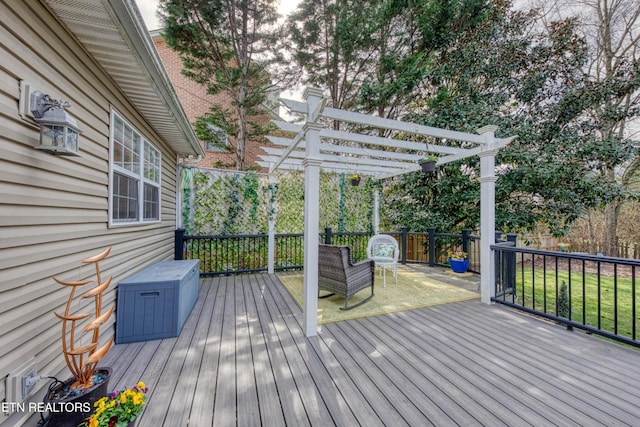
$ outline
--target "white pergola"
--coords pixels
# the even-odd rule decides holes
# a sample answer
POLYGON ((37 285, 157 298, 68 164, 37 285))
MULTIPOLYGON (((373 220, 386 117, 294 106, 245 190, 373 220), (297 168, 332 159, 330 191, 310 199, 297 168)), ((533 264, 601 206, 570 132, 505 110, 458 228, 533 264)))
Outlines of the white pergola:
MULTIPOLYGON (((382 179, 420 170, 417 161, 428 153, 435 153, 440 155, 437 166, 476 155, 480 157, 481 219, 481 301, 489 304, 495 292, 490 283, 494 268, 490 247, 495 237, 495 157, 499 149, 509 144, 515 137, 503 139, 495 138, 496 126, 485 126, 474 134, 448 130, 357 113, 326 107, 322 90, 308 87, 303 94, 304 102, 280 98, 281 102, 292 112, 304 115, 307 121, 302 125, 281 121, 273 121, 281 130, 295 133, 295 138, 269 137, 270 142, 283 148, 261 147, 268 154, 260 156, 260 165, 269 168, 271 181, 276 170, 304 170, 305 175, 304 240, 304 295, 303 299, 304 327, 306 336, 315 336, 317 331, 319 215, 319 182, 321 169, 329 172, 357 174, 382 179), (385 129, 395 131, 403 135, 414 135, 435 139, 464 142, 469 148, 460 148, 394 138, 388 138, 325 128, 321 125, 322 119, 330 119, 376 129, 385 129)), ((269 272, 273 273, 275 225, 270 220, 269 229, 269 272)))

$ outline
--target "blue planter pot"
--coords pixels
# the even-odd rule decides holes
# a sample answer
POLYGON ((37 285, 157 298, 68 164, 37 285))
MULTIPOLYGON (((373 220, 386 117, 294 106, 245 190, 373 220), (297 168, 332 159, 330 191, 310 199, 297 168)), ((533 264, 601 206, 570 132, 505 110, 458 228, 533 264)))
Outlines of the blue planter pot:
POLYGON ((469 264, 469 258, 462 260, 449 259, 450 265, 453 271, 457 273, 464 273, 468 270, 469 264))

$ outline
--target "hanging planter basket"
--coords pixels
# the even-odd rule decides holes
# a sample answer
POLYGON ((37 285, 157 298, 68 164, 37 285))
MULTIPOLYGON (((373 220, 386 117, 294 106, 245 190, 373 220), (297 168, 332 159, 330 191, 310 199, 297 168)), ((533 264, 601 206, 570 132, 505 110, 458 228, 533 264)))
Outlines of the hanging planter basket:
POLYGON ((428 159, 420 159, 419 163, 424 173, 433 173, 435 170, 436 164, 436 160, 428 159))

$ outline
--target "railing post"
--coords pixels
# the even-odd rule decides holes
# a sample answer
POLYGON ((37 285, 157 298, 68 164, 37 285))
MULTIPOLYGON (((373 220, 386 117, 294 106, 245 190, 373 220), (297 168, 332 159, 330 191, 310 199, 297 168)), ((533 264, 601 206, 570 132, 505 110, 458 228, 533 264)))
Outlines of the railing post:
POLYGON ((174 259, 177 260, 182 260, 183 258, 184 244, 184 237, 185 229, 180 229, 180 228, 175 230, 175 240, 174 259))
POLYGON ((468 254, 470 254, 469 247, 471 230, 469 229, 462 229, 461 233, 462 241, 462 250, 468 254))
MULTIPOLYGON (((506 252, 505 267, 505 278, 507 282, 508 287, 515 290, 516 280, 516 252, 506 252)), ((514 247, 516 247, 517 238, 517 234, 513 233, 507 233, 507 241, 512 242, 514 247)))
POLYGON ((332 244, 332 230, 330 227, 326 227, 325 230, 325 244, 330 245, 332 244))
MULTIPOLYGON (((502 260, 504 256, 503 251, 497 250, 493 252, 495 270, 494 273, 494 294, 498 292, 505 292, 507 286, 506 286, 504 277, 505 271, 504 264, 502 260)), ((496 230, 494 234, 494 243, 498 243, 503 242, 502 237, 502 231, 496 230)))
POLYGON ((407 236, 408 228, 406 227, 402 227, 401 230, 401 252, 400 254, 401 258, 401 262, 404 266, 407 262, 407 236))
POLYGON ((434 228, 428 228, 429 246, 429 258, 428 263, 431 267, 435 266, 435 233, 436 229, 434 228))

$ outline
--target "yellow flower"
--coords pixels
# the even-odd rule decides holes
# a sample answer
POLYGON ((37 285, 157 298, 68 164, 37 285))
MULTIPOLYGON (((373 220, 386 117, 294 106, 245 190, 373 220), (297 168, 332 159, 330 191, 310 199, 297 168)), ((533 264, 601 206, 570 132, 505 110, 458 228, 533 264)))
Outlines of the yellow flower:
POLYGON ((138 417, 142 410, 145 403, 145 396, 148 390, 146 386, 143 382, 139 382, 138 384, 130 389, 111 392, 108 397, 104 397, 96 401, 94 405, 96 408, 93 414, 86 421, 83 425, 85 427, 106 427, 114 417, 118 417, 118 425, 132 421, 138 417))

